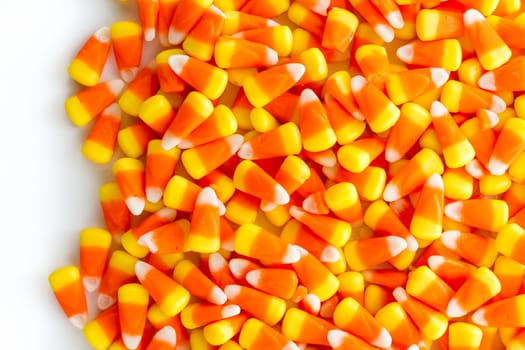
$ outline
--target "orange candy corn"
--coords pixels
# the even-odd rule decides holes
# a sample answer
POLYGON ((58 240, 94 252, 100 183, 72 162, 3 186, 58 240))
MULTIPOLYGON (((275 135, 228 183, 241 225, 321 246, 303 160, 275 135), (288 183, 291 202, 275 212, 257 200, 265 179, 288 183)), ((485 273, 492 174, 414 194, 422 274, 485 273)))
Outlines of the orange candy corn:
POLYGON ((122 196, 119 188, 116 183, 108 183, 100 187, 99 192, 99 197, 102 210, 107 229, 114 236, 118 238, 130 228, 131 215, 122 196))
POLYGON ((110 33, 112 41, 115 58, 122 79, 126 82, 130 82, 134 79, 138 72, 142 57, 143 39, 143 31, 141 26, 137 23, 129 21, 122 21, 113 24, 110 29, 110 33))
POLYGON ((447 204, 444 210, 445 215, 454 220, 462 223, 466 225, 491 231, 499 231, 508 220, 508 206, 506 202, 501 200, 479 199, 472 199, 474 200, 460 201, 447 204))
POLYGON ((472 321, 476 324, 481 326, 500 327, 523 327, 525 324, 525 318, 523 314, 525 299, 524 293, 519 295, 494 302, 480 308, 472 314, 472 321))
POLYGON ((276 349, 297 350, 299 349, 296 344, 288 339, 276 330, 255 318, 250 318, 244 323, 239 336, 239 344, 244 348, 249 350, 262 349, 276 349))
POLYGON ((430 67, 440 67, 447 70, 452 71, 458 70, 462 61, 461 43, 456 39, 441 39, 443 40, 425 41, 414 41, 398 48, 396 52, 397 57, 405 63, 425 66, 430 67))
POLYGON ((85 89, 67 99, 65 103, 65 109, 68 116, 73 123, 78 126, 83 126, 87 124, 96 117, 111 104, 113 103, 121 92, 124 86, 124 81, 116 79, 100 83, 94 86, 85 89))
POLYGON ((174 350, 178 340, 177 338, 177 334, 174 328, 170 326, 165 326, 155 333, 145 350, 174 350))
POLYGON ((84 336, 90 345, 95 349, 107 349, 117 337, 120 333, 119 315, 117 307, 116 305, 99 314, 97 317, 87 323, 83 330, 84 336))
MULTIPOLYGON (((394 31, 392 27, 379 10, 373 5, 371 0, 350 0, 351 4, 358 13, 372 26, 374 30, 384 42, 389 43, 394 39, 394 31)), ((396 24, 396 27, 402 27, 402 18, 400 23, 398 15, 397 17, 395 14, 393 18, 391 15, 390 19, 396 24)))
POLYGON ((73 325, 78 328, 83 329, 87 321, 87 306, 82 283, 80 272, 78 268, 73 266, 67 266, 56 270, 50 274, 48 279, 54 294, 63 311, 73 325))
POLYGON ((99 295, 97 299, 97 305, 101 310, 105 310, 114 304, 117 299, 117 292, 119 287, 134 280, 135 276, 134 272, 134 268, 137 258, 128 254, 121 250, 115 250, 112 254, 109 260, 108 265, 102 279, 99 290, 99 295))
POLYGON ((220 248, 220 236, 219 201, 215 192, 211 187, 205 187, 200 192, 196 200, 192 216, 190 228, 186 243, 191 251, 202 253, 212 253, 218 251, 220 248))
POLYGON ((213 1, 207 0, 180 0, 174 10, 171 20, 168 35, 169 44, 174 45, 182 43, 190 31, 195 25, 211 5, 213 1))
POLYGON ((282 322, 282 334, 294 342, 306 343, 314 345, 320 345, 329 346, 330 344, 328 338, 330 331, 337 330, 337 327, 333 324, 319 317, 310 314, 298 308, 293 307, 288 309, 282 322))
POLYGON ((184 50, 190 55, 203 61, 208 61, 213 57, 214 47, 221 33, 226 15, 217 7, 215 5, 211 5, 204 13, 199 21, 184 40, 183 45, 184 50))
POLYGON ((228 82, 228 73, 225 71, 210 64, 189 56, 181 54, 176 54, 171 56, 170 56, 168 61, 171 68, 179 77, 195 89, 211 99, 217 99, 222 95, 228 82))
POLYGON ((242 85, 247 98, 254 107, 263 107, 277 97, 283 94, 297 82, 305 74, 305 66, 299 63, 289 63, 287 64, 279 65, 267 69, 247 78, 242 85))
POLYGON ((113 168, 113 172, 115 176, 121 192, 128 208, 133 215, 140 215, 145 207, 145 197, 144 174, 144 166, 139 160, 131 158, 121 158, 114 163, 113 168))
POLYGON ((227 298, 223 291, 215 284, 196 266, 188 260, 181 260, 176 266, 173 272, 174 279, 188 290, 191 294, 209 302, 213 304, 221 305, 227 302, 227 298))
POLYGON ((493 175, 503 175, 505 172, 525 149, 525 137, 523 120, 518 118, 509 118, 505 123, 499 135, 489 160, 488 169, 493 175))
POLYGON ((395 236, 386 236, 367 239, 363 239, 356 241, 350 241, 344 248, 344 252, 347 262, 352 270, 361 271, 385 262, 398 255, 407 248, 407 243, 403 238, 395 236))
POLYGON ((214 56, 215 61, 218 67, 226 69, 229 68, 243 68, 266 67, 274 65, 278 62, 278 55, 276 51, 266 45, 235 37, 222 37, 219 38, 215 47, 214 56))
POLYGON ((103 70, 109 53, 110 45, 110 33, 108 27, 102 27, 93 34, 84 44, 68 67, 68 73, 71 78, 81 84, 87 86, 94 86, 99 82, 100 76, 103 70))
POLYGON ((409 69, 395 73, 391 73, 387 82, 386 83, 386 90, 388 95, 394 104, 400 105, 409 101, 413 101, 416 98, 443 86, 449 77, 449 72, 442 68, 437 68, 433 67, 431 68, 409 69))
POLYGON ((257 164, 250 160, 243 160, 237 165, 233 177, 234 186, 239 190, 250 194, 256 197, 267 200, 278 205, 283 205, 288 203, 290 198, 286 190, 261 168, 257 164))
POLYGON ((96 163, 109 163, 113 156, 117 141, 117 136, 120 128, 121 120, 121 113, 117 104, 112 104, 104 110, 96 120, 88 136, 81 149, 84 156, 96 163))
POLYGON ((187 240, 189 228, 189 222, 185 219, 174 221, 160 226, 152 228, 137 239, 138 244, 142 246, 147 247, 149 251, 155 254, 166 254, 181 253, 189 251, 187 240))
POLYGON ((159 89, 159 81, 156 69, 152 61, 147 65, 138 73, 136 77, 128 86, 119 99, 118 103, 122 110, 128 114, 135 116, 139 115, 141 105, 149 98, 155 94, 156 94, 159 89))
POLYGON ((118 291, 118 309, 119 313, 120 327, 122 334, 122 340, 128 349, 137 349, 141 341, 145 326, 149 300, 149 294, 140 284, 132 283, 121 286, 118 291))
POLYGON ((444 206, 444 184, 441 176, 437 174, 433 174, 428 179, 424 185, 416 204, 414 213, 410 225, 410 231, 416 238, 429 240, 438 239, 442 232, 442 226, 444 206))
POLYGON ((296 291, 298 280, 296 273, 293 270, 283 269, 261 268, 263 269, 255 269, 248 272, 245 277, 246 281, 252 286, 271 295, 286 299, 290 299, 296 291))
POLYGON ((204 303, 195 303, 187 306, 184 309, 181 313, 181 320, 184 327, 189 330, 201 327, 213 322, 239 315, 241 311, 238 305, 233 304, 225 305, 216 305, 204 303))
POLYGON ((137 3, 139 16, 143 30, 144 36, 144 41, 151 41, 155 39, 156 35, 156 30, 157 22, 159 11, 159 0, 138 0, 137 3))
POLYGON ((177 147, 167 151, 162 148, 160 140, 153 140, 149 142, 145 166, 145 190, 147 200, 153 203, 160 201, 164 190, 169 180, 174 174, 176 165, 179 159, 180 151, 177 147))
POLYGON ((311 89, 305 89, 301 94, 299 102, 299 125, 303 141, 303 146, 306 151, 317 152, 326 150, 334 145, 336 141, 336 136, 330 124, 324 108, 316 94, 311 89))
POLYGON ((302 138, 299 129, 295 123, 290 122, 281 125, 274 129, 251 138, 242 144, 238 153, 239 157, 243 159, 262 159, 297 154, 301 152, 302 138), (272 145, 272 148, 267 147, 268 143, 272 145))
POLYGON ((92 292, 98 288, 108 259, 112 236, 108 231, 96 228, 89 228, 81 231, 80 236, 80 272, 82 276, 83 284, 87 291, 92 292))
POLYGON ((477 266, 492 266, 497 254, 495 243, 493 239, 480 235, 474 233, 462 232, 454 230, 444 231, 440 239, 442 243, 448 248, 469 262, 477 266))
POLYGON ((174 316, 180 312, 186 306, 189 301, 190 295, 187 290, 172 279, 161 272, 152 266, 139 260, 135 265, 135 272, 140 282, 148 292, 153 299, 159 305, 163 312, 170 316, 174 316))

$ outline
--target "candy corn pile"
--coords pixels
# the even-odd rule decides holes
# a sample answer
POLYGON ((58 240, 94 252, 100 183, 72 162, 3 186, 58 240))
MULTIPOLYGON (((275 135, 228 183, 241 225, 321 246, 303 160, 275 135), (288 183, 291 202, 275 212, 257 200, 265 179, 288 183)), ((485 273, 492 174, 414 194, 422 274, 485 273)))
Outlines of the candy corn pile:
POLYGON ((292 350, 312 349, 525 349, 525 94, 525 5, 518 0, 130 0, 127 5, 136 7, 141 22, 121 21, 95 31, 81 47, 67 71, 81 89, 66 100, 65 110, 74 125, 91 128, 81 152, 88 160, 111 165, 115 180, 100 187, 100 203, 106 226, 80 231, 80 266, 60 267, 50 274, 49 283, 64 313, 94 349, 292 350), (142 61, 144 42, 159 43, 154 61, 142 61), (110 80, 100 80, 107 61, 114 61, 118 70, 110 80), (95 310, 88 310, 86 297, 95 296, 95 310))

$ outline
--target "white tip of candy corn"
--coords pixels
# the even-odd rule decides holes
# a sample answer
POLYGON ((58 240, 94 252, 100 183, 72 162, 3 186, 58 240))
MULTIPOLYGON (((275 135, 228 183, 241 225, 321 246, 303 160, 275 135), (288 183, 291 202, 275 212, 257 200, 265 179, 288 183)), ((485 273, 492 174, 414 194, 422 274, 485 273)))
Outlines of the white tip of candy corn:
POLYGON ((214 303, 212 304, 222 305, 227 302, 227 298, 224 292, 218 286, 214 286, 210 294, 210 302, 214 303))
POLYGON ((375 26, 374 25, 374 30, 384 42, 389 43, 393 41, 395 34, 393 29, 391 26, 384 24, 379 24, 375 26))
POLYGON ((127 349, 133 350, 138 348, 142 338, 143 337, 135 335, 131 335, 124 333, 122 333, 122 340, 127 349))
POLYGON ((161 209, 156 212, 156 215, 160 218, 166 219, 167 221, 171 221, 175 219, 177 214, 177 211, 174 209, 165 207, 161 209))
POLYGON ((485 310, 484 308, 480 308, 475 312, 473 313, 471 318, 474 323, 481 326, 487 326, 489 325, 485 317, 485 310))
POLYGON ((320 261, 328 263, 333 263, 339 261, 340 257, 341 257, 339 252, 336 247, 331 246, 329 246, 324 248, 322 252, 320 257, 320 261))
POLYGON ((289 195, 283 186, 279 184, 276 184, 274 188, 274 195, 273 202, 278 205, 284 205, 288 203, 290 199, 289 195))
POLYGON ((147 248, 153 253, 156 253, 159 249, 153 239, 153 235, 152 231, 142 235, 137 241, 138 244, 147 248))
POLYGON ((292 341, 287 342, 282 348, 282 350, 297 350, 301 349, 292 341))
POLYGON ((450 72, 442 68, 438 68, 432 67, 430 70, 431 76, 434 83, 436 87, 440 87, 444 85, 449 78, 450 74, 450 72))
POLYGON ((463 16, 464 24, 467 26, 471 25, 478 22, 482 22, 486 20, 482 13, 475 9, 470 9, 465 12, 463 16))
POLYGON ((156 32, 154 28, 149 28, 144 30, 144 40, 148 42, 152 41, 154 40, 156 36, 156 32))
POLYGON ((154 338, 163 342, 173 347, 176 345, 176 333, 173 327, 171 326, 164 326, 162 329, 157 332, 154 336, 154 338))
POLYGON ((270 65, 276 65, 278 62, 278 56, 277 52, 273 49, 269 47, 266 47, 266 57, 265 62, 270 65))
POLYGON ((387 202, 391 202, 397 200, 401 198, 400 192, 398 186, 390 183, 391 184, 387 184, 384 190, 383 195, 383 199, 387 202))
POLYGON ((303 64, 297 63, 290 63, 286 64, 286 67, 292 79, 292 80, 296 82, 300 80, 304 74, 306 70, 305 66, 303 64))
POLYGON ((294 205, 292 205, 289 209, 289 214, 294 218, 298 220, 304 216, 304 212, 298 207, 294 205))
POLYGON ((401 303, 405 302, 408 298, 406 291, 401 287, 396 287, 393 291, 393 293, 392 293, 396 301, 400 302, 401 303))
POLYGON ((407 247, 406 249, 410 251, 417 251, 417 250, 419 247, 419 245, 416 238, 412 235, 410 235, 403 239, 406 241, 407 247))
POLYGON ((319 99, 318 97, 313 90, 309 89, 304 89, 301 94, 300 96, 299 103, 301 106, 312 102, 319 101, 319 99))
POLYGON ((392 338, 390 334, 385 328, 381 328, 379 335, 374 339, 370 342, 371 344, 381 348, 388 348, 391 346, 392 342, 392 338))
POLYGON ((214 190, 210 187, 204 187, 198 195, 195 204, 202 205, 207 205, 218 208, 219 204, 219 200, 214 190))
POLYGON ((456 230, 451 230, 443 232, 443 233, 440 239, 441 239, 442 243, 448 248, 453 250, 457 248, 457 241, 460 235, 460 232, 456 230))
POLYGON ((168 63, 171 68, 176 74, 180 74, 189 60, 189 56, 181 54, 176 54, 178 55, 173 55, 168 58, 168 63))
POLYGON ((208 260, 208 264, 209 268, 212 273, 215 272, 219 271, 223 266, 227 265, 227 263, 224 258, 223 256, 218 253, 213 253, 209 256, 208 260))
POLYGON ((365 86, 367 82, 367 81, 364 77, 360 75, 355 75, 357 76, 352 77, 350 83, 351 88, 352 92, 357 93, 362 90, 365 86))
POLYGON ((508 167, 506 164, 497 159, 493 157, 491 157, 489 161, 488 168, 489 172, 493 175, 503 175, 507 169, 508 167))
POLYGON ((76 328, 83 329, 87 322, 87 314, 83 313, 84 314, 79 314, 69 317, 69 320, 76 328))
POLYGON ((448 317, 453 318, 461 317, 467 314, 467 311, 458 303, 457 299, 453 298, 449 301, 449 303, 447 307, 446 313, 448 317))
POLYGON ((297 249, 297 248, 292 245, 289 244, 286 251, 282 257, 281 262, 281 263, 286 264, 291 264, 296 262, 300 260, 301 258, 301 254, 297 249))
POLYGON ((438 174, 433 174, 428 178, 427 183, 427 185, 432 188, 435 189, 440 190, 444 190, 444 185, 442 177, 438 174))
POLYGON ((386 239, 389 251, 392 256, 395 256, 399 254, 404 250, 407 249, 407 241, 404 239, 400 237, 396 236, 388 236, 384 239, 386 239))
POLYGON ((136 216, 140 215, 143 211, 145 207, 145 199, 133 196, 131 197, 126 198, 125 202, 129 210, 132 214, 136 216))
POLYGON ((259 270, 252 270, 247 273, 245 277, 246 281, 251 285, 255 287, 259 286, 259 282, 261 277, 261 271, 259 270))
POLYGON ((186 149, 192 148, 194 147, 194 143, 186 139, 184 139, 179 143, 178 148, 183 150, 186 149))
POLYGON ((168 33, 168 40, 171 45, 177 45, 183 42, 186 36, 186 33, 175 30, 174 31, 171 27, 168 33))
POLYGON ((461 215, 463 208, 464 204, 460 201, 456 201, 445 205, 444 210, 444 214, 451 219, 455 221, 461 221, 462 215, 461 215))
POLYGON ((115 298, 105 294, 99 294, 98 298, 97 299, 97 305, 100 310, 105 310, 110 307, 116 302, 115 298))
POLYGON ((221 312, 221 316, 224 318, 227 318, 239 315, 241 311, 240 307, 238 305, 232 304, 224 307, 221 312))
POLYGON ((447 109, 442 103, 438 101, 435 101, 431 103, 430 113, 433 118, 439 118, 445 116, 449 113, 447 109))
POLYGON ((135 273, 137 277, 140 281, 143 281, 146 277, 149 272, 150 271, 151 271, 153 267, 149 264, 142 261, 137 261, 135 265, 135 273))
POLYGON ((249 143, 245 143, 241 145, 239 150, 237 154, 238 154, 239 158, 244 159, 249 159, 249 160, 253 159, 254 155, 253 148, 251 144, 249 143))
POLYGON ((496 95, 493 95, 492 98, 492 104, 490 108, 490 110, 498 114, 504 112, 506 109, 506 104, 504 100, 500 97, 496 95))
POLYGON ((108 80, 107 85, 112 94, 115 96, 119 95, 122 91, 125 85, 125 82, 122 80, 118 79, 114 79, 114 80, 109 81, 108 80))
POLYGON ((483 89, 489 90, 490 91, 494 91, 496 90, 494 73, 492 72, 488 72, 484 74, 483 74, 478 81, 478 86, 483 89))
POLYGON ((105 43, 109 42, 110 40, 110 31, 109 27, 104 26, 99 29, 94 33, 94 37, 99 41, 105 43))
POLYGON ((229 268, 234 277, 238 278, 236 279, 241 279, 247 266, 250 264, 249 261, 242 259, 235 259, 235 258, 230 260, 229 264, 229 268))
POLYGON ((411 345, 406 349, 409 350, 420 350, 420 348, 417 344, 413 344, 411 345))
POLYGON ((414 45, 412 44, 407 44, 398 48, 396 52, 396 56, 402 61, 406 63, 411 63, 413 59, 414 55, 414 45))
POLYGON ((402 29, 404 25, 404 20, 400 11, 396 10, 389 13, 386 17, 386 19, 394 29, 402 29))
POLYGON ((92 292, 98 289, 101 281, 99 277, 83 277, 82 281, 85 289, 86 289, 87 292, 92 292))
POLYGON ((232 285, 234 284, 225 286, 224 291, 224 292, 228 299, 233 299, 239 295, 241 291, 241 286, 239 285, 232 285))
POLYGON ((244 137, 242 135, 238 134, 234 134, 225 138, 225 139, 228 144, 230 148, 230 152, 233 154, 237 152, 240 148, 244 141, 244 137))
POLYGON ((437 270, 445 263, 445 259, 443 256, 439 255, 432 255, 427 259, 427 263, 429 267, 433 270, 437 270))
POLYGON ((162 148, 167 151, 177 146, 182 140, 181 138, 171 134, 170 132, 166 132, 163 137, 161 143, 162 148))
POLYGON ((162 197, 163 193, 162 189, 157 187, 147 187, 146 190, 146 197, 148 201, 152 203, 156 203, 159 202, 162 197))
POLYGON ((133 68, 129 68, 120 70, 120 74, 123 80, 127 83, 128 83, 132 82, 135 78, 139 70, 139 68, 137 67, 131 67, 133 68))
POLYGON ((337 348, 341 347, 343 343, 345 338, 347 337, 347 333, 341 330, 337 329, 335 329, 328 331, 327 336, 327 338, 328 342, 332 348, 337 348))

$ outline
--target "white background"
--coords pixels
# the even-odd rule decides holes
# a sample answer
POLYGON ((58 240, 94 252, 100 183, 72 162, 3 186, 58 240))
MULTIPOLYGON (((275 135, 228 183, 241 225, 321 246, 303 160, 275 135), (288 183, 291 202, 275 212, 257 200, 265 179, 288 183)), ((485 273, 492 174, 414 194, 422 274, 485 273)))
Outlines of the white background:
POLYGON ((56 302, 47 282, 48 275, 55 268, 69 264, 78 264, 78 233, 83 227, 102 225, 98 199, 98 187, 111 177, 108 166, 98 166, 85 160, 80 153, 80 147, 88 130, 75 128, 64 113, 63 101, 79 88, 68 78, 66 71, 67 66, 85 40, 100 27, 121 19, 133 18, 135 2, 123 3, 115 0, 0 0, 0 256, 0 348, 13 350, 42 349, 69 349, 82 350, 90 348, 83 338, 82 332, 70 325, 56 302))

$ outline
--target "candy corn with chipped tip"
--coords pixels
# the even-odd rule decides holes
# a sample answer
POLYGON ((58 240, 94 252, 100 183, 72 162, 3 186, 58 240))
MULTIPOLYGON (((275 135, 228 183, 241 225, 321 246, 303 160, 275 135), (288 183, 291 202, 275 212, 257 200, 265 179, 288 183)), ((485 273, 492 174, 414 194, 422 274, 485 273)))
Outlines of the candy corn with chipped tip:
POLYGON ((406 292, 410 295, 425 303, 425 304, 445 313, 450 301, 454 294, 454 290, 449 286, 432 270, 426 266, 421 266, 410 272, 406 285, 406 292))
POLYGON ((108 27, 103 27, 99 29, 86 41, 68 67, 68 73, 71 78, 77 82, 85 86, 93 86, 98 83, 102 72, 106 63, 111 43, 110 36, 110 32, 108 27))
POLYGON ((204 339, 209 347, 216 346, 220 346, 231 340, 233 338, 241 331, 242 327, 249 318, 249 314, 241 311, 241 314, 208 324, 203 329, 203 335, 204 339))
POLYGON ((138 23, 130 21, 121 21, 113 24, 110 28, 110 35, 112 40, 113 50, 115 54, 115 58, 120 75, 125 82, 131 82, 136 76, 139 70, 142 57, 143 41, 143 32, 142 28, 138 23))
POLYGON ((348 48, 353 38, 358 26, 359 22, 358 18, 351 12, 345 9, 335 7, 330 9, 327 16, 322 38, 322 46, 331 49, 336 49, 343 52, 348 48))
POLYGON ((126 113, 133 116, 139 116, 140 108, 144 101, 156 94, 159 89, 159 80, 157 74, 156 68, 153 61, 140 70, 135 78, 128 86, 119 99, 118 103, 121 109, 126 113))
POLYGON ((215 66, 186 55, 180 54, 176 54, 169 57, 168 61, 171 68, 179 77, 195 89, 203 94, 210 99, 218 99, 225 91, 228 80, 228 73, 225 71, 215 66))
POLYGON ((78 93, 68 98, 65 103, 65 109, 69 118, 75 125, 80 127, 85 125, 95 118, 105 109, 114 102, 124 87, 124 81, 117 79, 100 83, 91 87, 86 88, 78 93))
POLYGON ((298 82, 305 73, 305 66, 298 63, 287 63, 289 64, 278 65, 267 69, 247 78, 242 85, 247 98, 254 107, 263 107, 277 97, 283 94, 298 82))
POLYGON ((63 311, 73 325, 78 328, 83 329, 87 322, 87 305, 79 269, 73 266, 67 266, 55 270, 49 275, 48 280, 55 296, 63 311))
POLYGON ((152 266, 142 261, 138 261, 135 265, 135 272, 140 282, 148 292, 153 299, 168 316, 174 316, 180 312, 188 304, 190 297, 189 292, 172 279, 161 272, 152 266))
POLYGON ((111 104, 102 112, 95 122, 81 149, 83 156, 96 163, 109 163, 113 156, 117 142, 117 137, 121 123, 121 112, 117 104, 111 104))
POLYGON ((145 326, 149 300, 149 294, 140 284, 134 283, 122 285, 118 291, 118 309, 119 313, 120 327, 122 334, 122 340, 128 349, 137 349, 141 341, 145 326))
POLYGON ((173 272, 174 279, 183 286, 193 295, 214 304, 221 305, 227 302, 227 298, 223 291, 215 284, 196 266, 188 260, 181 260, 176 266, 173 272))
POLYGON ((389 79, 390 67, 386 49, 382 46, 374 44, 365 44, 357 48, 355 52, 355 60, 360 69, 367 80, 377 86, 380 90, 384 90, 385 82, 389 79))
POLYGON ((341 146, 337 153, 337 158, 340 165, 347 170, 355 173, 359 173, 369 166, 371 162, 383 152, 385 145, 381 140, 373 137, 367 138, 363 137, 349 144, 341 146))

